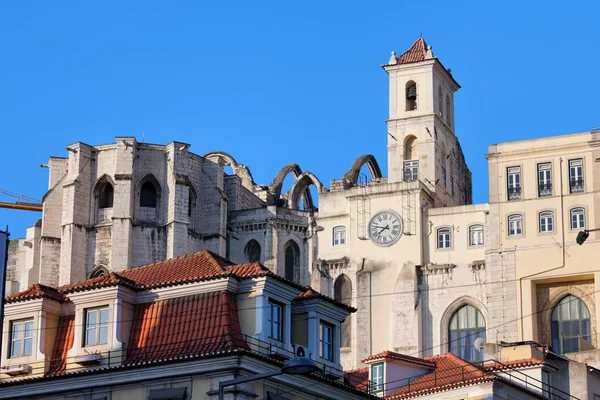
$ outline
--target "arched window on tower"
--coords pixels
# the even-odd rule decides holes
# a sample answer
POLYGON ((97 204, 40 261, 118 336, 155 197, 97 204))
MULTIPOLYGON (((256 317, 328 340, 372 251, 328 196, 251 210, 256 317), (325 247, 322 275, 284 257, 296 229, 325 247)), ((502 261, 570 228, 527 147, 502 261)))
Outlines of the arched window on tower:
POLYGON ((106 180, 99 189, 98 200, 98 205, 100 209, 108 208, 112 208, 113 206, 114 191, 113 187, 111 183, 106 180))
POLYGON ((572 295, 566 295, 554 308, 552 314, 551 326, 552 348, 554 351, 560 354, 579 351, 579 340, 581 339, 591 343, 591 322, 589 309, 581 299, 572 295))
POLYGON ((446 122, 449 127, 452 127, 452 112, 451 107, 450 96, 448 95, 446 95, 446 122))
POLYGON ((192 231, 196 231, 198 229, 198 225, 197 208, 196 206, 197 196, 194 188, 191 184, 188 188, 188 196, 187 213, 188 217, 189 227, 192 231))
POLYGON ((406 111, 410 111, 418 109, 417 108, 417 86, 415 82, 413 81, 409 81, 406 85, 406 111))
POLYGON ((418 141, 416 137, 412 135, 410 135, 405 138, 404 143, 404 181, 414 181, 418 180, 418 166, 419 168, 418 160, 419 154, 418 141))
POLYGON ((142 186, 140 190, 140 207, 155 208, 157 207, 157 190, 154 184, 150 181, 146 181, 142 186))
MULTIPOLYGON (((348 305, 352 305, 352 285, 351 281, 348 276, 344 275, 340 275, 336 280, 334 286, 334 296, 335 300, 348 305)), ((341 326, 341 342, 340 344, 342 348, 351 346, 351 314, 349 314, 341 326)))
POLYGON ((251 263, 256 262, 260 262, 261 251, 261 247, 260 245, 256 240, 252 239, 247 244, 244 251, 245 255, 247 261, 251 263))
POLYGON ((477 351, 474 346, 475 340, 480 337, 485 340, 486 336, 485 321, 480 311, 471 305, 465 305, 456 311, 451 318, 449 326, 449 344, 450 352, 465 360, 470 362, 483 360, 483 351, 477 351))
POLYGON ((284 247, 285 262, 284 277, 292 282, 294 279, 295 272, 299 266, 300 253, 298 245, 293 240, 289 240, 284 247))

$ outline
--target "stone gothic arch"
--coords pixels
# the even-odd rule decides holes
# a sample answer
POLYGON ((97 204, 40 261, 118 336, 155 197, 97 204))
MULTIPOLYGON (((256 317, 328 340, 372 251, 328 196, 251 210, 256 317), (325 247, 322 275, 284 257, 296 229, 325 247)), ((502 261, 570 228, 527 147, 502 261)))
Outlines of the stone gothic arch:
MULTIPOLYGON (((348 305, 352 305, 352 283, 350 278, 346 275, 342 274, 334 281, 334 299, 348 305)), ((351 336, 352 316, 350 313, 341 325, 341 338, 340 347, 351 347, 351 336)))
POLYGON ((256 184, 248 167, 242 164, 237 163, 237 161, 229 154, 225 152, 219 151, 215 151, 204 154, 204 158, 210 159, 219 158, 223 160, 225 164, 231 167, 235 175, 239 177, 242 181, 242 185, 248 189, 253 191, 256 184))
POLYGON ((311 197, 306 193, 309 193, 308 188, 311 184, 315 186, 320 194, 325 188, 316 176, 308 171, 301 174, 296 180, 290 189, 289 202, 288 204, 290 209, 299 209, 299 201, 302 197, 304 204, 305 210, 314 210, 315 207, 311 197))
POLYGON ((471 296, 464 296, 457 299, 452 303, 448 307, 443 314, 440 321, 440 353, 446 353, 450 351, 449 340, 449 330, 450 320, 458 310, 464 306, 469 305, 477 309, 482 315, 486 324, 486 328, 487 330, 488 320, 487 309, 481 301, 471 296))
POLYGON ((358 181, 360 170, 362 166, 366 164, 369 170, 372 180, 374 180, 382 178, 382 173, 377 161, 373 155, 367 154, 361 156, 357 158, 348 171, 344 174, 343 179, 344 185, 347 187, 351 187, 356 185, 358 181))
POLYGON ((109 275, 110 273, 107 267, 103 265, 97 265, 99 266, 95 267, 93 271, 91 272, 89 277, 90 279, 109 275))
MULTIPOLYGON (((274 179, 269 188, 270 197, 268 203, 270 205, 279 205, 281 197, 281 193, 284 181, 287 176, 290 172, 296 181, 302 174, 302 170, 298 164, 292 163, 282 168, 276 175, 274 179)), ((304 204, 313 204, 311 193, 307 191, 303 194, 302 199, 304 204)))
POLYGON ((301 262, 301 258, 300 249, 297 243, 293 240, 289 240, 283 247, 284 261, 284 267, 283 276, 287 279, 291 281, 295 281, 295 279, 299 274, 299 270, 301 262))
POLYGON ((416 136, 412 135, 408 135, 404 140, 404 161, 418 160, 419 154, 418 140, 416 136))
POLYGON ((114 182, 110 176, 104 173, 95 183, 93 191, 93 210, 92 214, 94 223, 101 221, 103 219, 100 211, 114 206, 114 190, 115 186, 114 182))

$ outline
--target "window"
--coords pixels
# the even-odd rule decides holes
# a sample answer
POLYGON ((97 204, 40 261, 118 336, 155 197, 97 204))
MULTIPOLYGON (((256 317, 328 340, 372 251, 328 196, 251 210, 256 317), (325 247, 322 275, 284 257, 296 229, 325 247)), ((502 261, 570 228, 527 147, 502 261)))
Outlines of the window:
POLYGON ((507 182, 508 196, 508 200, 516 200, 521 198, 521 179, 520 181, 521 167, 507 167, 507 182))
POLYGON ((591 343, 591 326, 589 309, 581 299, 571 295, 567 295, 553 308, 551 325, 552 347, 554 351, 561 354, 571 352, 579 351, 579 338, 591 343))
POLYGON ((512 215, 508 217, 509 232, 509 236, 521 236, 522 234, 522 216, 520 215, 512 215))
POLYGON ((113 186, 108 182, 104 182, 100 188, 99 193, 99 209, 109 208, 113 208, 113 201, 114 193, 113 186))
POLYGON ((282 322, 283 310, 283 305, 274 301, 270 300, 269 302, 268 315, 268 337, 275 340, 279 341, 283 341, 283 326, 282 322))
POLYGON ((474 346, 475 340, 480 337, 486 339, 485 321, 480 311, 474 307, 469 305, 465 305, 456 311, 451 318, 449 326, 449 330, 450 352, 465 360, 470 362, 483 360, 483 351, 477 351, 474 346))
POLYGON ((585 210, 582 208, 574 208, 570 210, 571 218, 571 229, 575 230, 578 229, 585 229, 585 210))
MULTIPOLYGON (((350 278, 346 275, 342 274, 336 280, 334 286, 334 296, 335 300, 348 305, 352 305, 352 284, 350 278)), ((341 325, 341 347, 351 347, 351 319, 352 315, 350 313, 341 325)))
POLYGON ((404 164, 404 180, 407 181, 417 181, 418 179, 418 161, 414 160, 416 161, 405 161, 404 164))
POLYGON ((554 230, 553 223, 553 212, 547 211, 539 213, 539 232, 542 233, 551 232, 554 230))
POLYGON ((442 166, 441 169, 441 186, 444 188, 448 187, 447 186, 446 172, 446 168, 442 166))
POLYGON ((450 248, 451 245, 450 230, 449 228, 440 228, 442 229, 438 229, 437 237, 438 241, 437 248, 439 249, 443 249, 450 248))
POLYGON ((550 373, 547 371, 542 371, 542 383, 543 395, 549 398, 552 398, 552 382, 550 373))
POLYGON ((334 227, 333 232, 333 246, 344 246, 346 243, 346 228, 343 226, 337 226, 339 227, 334 227))
POLYGON ((33 319, 17 321, 11 323, 11 345, 9 357, 19 357, 32 355, 33 339, 33 319))
POLYGON ((294 273, 296 270, 299 263, 299 248, 297 244, 292 240, 291 240, 284 246, 285 250, 284 252, 285 256, 285 268, 284 275, 287 280, 294 281, 294 273))
POLYGON ((249 241, 245 247, 245 251, 244 251, 247 261, 251 263, 256 262, 260 262, 261 248, 260 244, 255 240, 253 239, 249 241))
POLYGON ((140 192, 140 207, 157 208, 157 191, 155 186, 152 182, 148 181, 141 186, 140 192))
POLYGON ((479 246, 483 245, 483 226, 481 225, 474 225, 470 227, 469 228, 469 245, 472 246, 479 246))
POLYGON ((552 184, 551 163, 541 163, 537 165, 538 171, 538 193, 539 197, 552 196, 552 184))
POLYGON ((333 361, 333 326, 324 322, 320 322, 320 357, 324 359, 329 361, 333 361))
POLYGON ((455 193, 454 188, 454 178, 451 174, 450 176, 450 191, 452 196, 454 196, 455 193))
POLYGON ((406 111, 410 111, 418 109, 417 108, 417 87, 415 82, 413 81, 409 81, 406 85, 406 111))
POLYGON ((85 311, 86 317, 86 328, 84 342, 84 346, 88 346, 104 344, 108 343, 108 328, 109 310, 107 306, 103 308, 89 309, 85 311))
POLYGON ((384 363, 379 363, 371 366, 371 379, 373 387, 371 392, 376 393, 380 392, 384 390, 384 379, 383 375, 384 363))
POLYGON ((583 175, 583 159, 576 159, 572 160, 569 160, 569 172, 570 192, 573 193, 583 192, 583 182, 584 184, 583 175))
POLYGON ((418 158, 418 140, 414 135, 410 135, 405 138, 404 143, 404 161, 417 160, 418 158))
POLYGON ((447 125, 451 127, 452 125, 452 120, 451 116, 452 112, 451 111, 451 107, 450 98, 448 94, 446 97, 446 121, 447 125))

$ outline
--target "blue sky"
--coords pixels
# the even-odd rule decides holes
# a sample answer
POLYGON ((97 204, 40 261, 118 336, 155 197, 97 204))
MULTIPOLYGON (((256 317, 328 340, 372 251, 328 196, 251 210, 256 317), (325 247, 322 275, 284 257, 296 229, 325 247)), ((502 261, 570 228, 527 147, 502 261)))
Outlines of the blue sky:
MULTIPOLYGON (((79 141, 94 144, 111 143, 116 136, 134 136, 149 143, 188 142, 196 154, 222 149, 250 168, 257 182, 268 184, 283 165, 294 162, 316 174, 327 187, 332 178, 340 178, 359 155, 373 153, 387 175, 386 125, 388 81, 382 68, 392 50, 405 51, 421 34, 462 86, 456 96, 456 131, 473 174, 475 202, 487 202, 487 165, 484 155, 490 143, 588 131, 600 124, 600 33, 596 16, 600 15, 600 1, 527 1, 481 2, 386 1, 370 2, 337 1, 119 2, 18 2, 3 2, 0 8, 0 31, 2 58, 0 65, 0 188, 39 198, 47 191, 47 170, 38 167, 52 156, 66 156, 65 145, 79 141)), ((13 238, 22 236, 40 214, 0 209, 0 228, 9 225, 13 238)))

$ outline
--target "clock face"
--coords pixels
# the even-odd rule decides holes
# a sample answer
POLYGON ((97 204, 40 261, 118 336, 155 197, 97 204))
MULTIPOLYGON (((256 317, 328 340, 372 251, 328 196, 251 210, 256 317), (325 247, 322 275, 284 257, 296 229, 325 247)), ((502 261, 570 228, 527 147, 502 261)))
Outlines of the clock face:
POLYGON ((376 244, 384 246, 391 245, 399 239, 402 233, 402 219, 395 212, 389 211, 383 211, 374 216, 369 223, 369 235, 371 240, 376 244))

